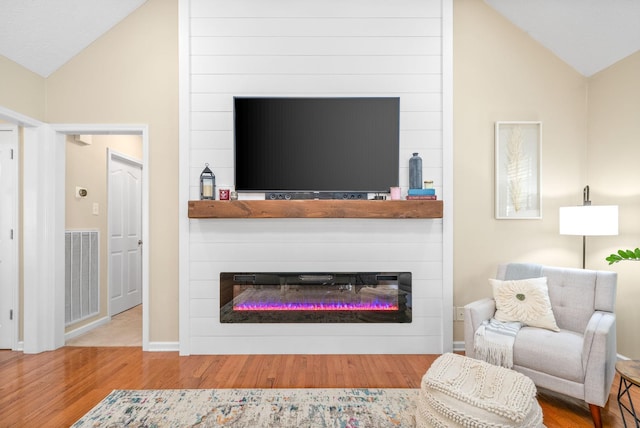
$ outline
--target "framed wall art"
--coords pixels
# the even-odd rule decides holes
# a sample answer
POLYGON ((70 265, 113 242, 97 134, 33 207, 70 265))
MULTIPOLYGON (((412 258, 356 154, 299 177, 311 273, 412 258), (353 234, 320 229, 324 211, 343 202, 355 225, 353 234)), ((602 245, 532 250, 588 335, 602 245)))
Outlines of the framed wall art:
POLYGON ((540 177, 541 145, 541 122, 496 122, 495 131, 495 213, 496 219, 541 219, 541 181, 540 177))

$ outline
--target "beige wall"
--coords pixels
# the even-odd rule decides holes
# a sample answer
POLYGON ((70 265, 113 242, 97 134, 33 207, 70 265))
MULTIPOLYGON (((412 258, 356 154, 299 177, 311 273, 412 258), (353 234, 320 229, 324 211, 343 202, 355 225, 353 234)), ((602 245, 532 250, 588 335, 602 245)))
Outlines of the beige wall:
MULTIPOLYGON (((613 237, 589 238, 589 247, 594 250, 600 249, 598 257, 614 252, 619 248, 634 249, 640 246, 640 68, 640 51, 604 70, 589 79, 588 154, 587 168, 593 203, 619 205, 619 236, 613 237)), ((640 300, 640 262, 614 264, 607 268, 618 272, 617 320, 618 334, 618 351, 623 355, 636 359, 640 358, 640 340, 638 340, 637 327, 640 323, 640 312, 637 307, 640 300)))
POLYGON ((0 105, 29 117, 41 120, 45 120, 45 88, 46 80, 42 77, 30 71, 5 57, 0 56, 0 105))
POLYGON ((178 341, 178 74, 178 17, 176 0, 149 0, 131 15, 53 74, 47 80, 47 123, 129 123, 149 125, 149 185, 150 239, 149 247, 150 267, 150 308, 150 342, 178 341))
MULTIPOLYGON (((459 306, 490 294, 486 279, 493 276, 498 263, 510 261, 527 261, 562 266, 581 266, 581 238, 558 235, 558 207, 581 204, 583 186, 590 185, 593 204, 620 204, 620 236, 587 238, 587 268, 619 271, 618 307, 618 352, 630 358, 640 358, 640 345, 635 330, 640 318, 634 303, 640 301, 640 266, 634 263, 609 266, 603 258, 620 248, 640 247, 640 170, 637 166, 639 158, 640 109, 640 52, 589 78, 584 78, 482 2, 474 0, 454 0, 454 193, 455 197, 454 240, 454 305, 459 306), (542 120, 542 220, 494 220, 494 137, 493 124, 501 120, 542 120)), ((454 340, 463 341, 462 322, 454 322, 454 340)))
POLYGON ((67 136, 66 151, 65 194, 66 201, 65 208, 65 228, 69 230, 98 230, 100 239, 100 313, 96 316, 69 326, 67 332, 99 319, 108 316, 108 239, 108 232, 107 149, 142 160, 142 141, 140 136, 134 135, 93 135, 91 145, 86 145, 75 141, 72 136, 67 136), (88 193, 86 198, 75 198, 76 186, 86 188, 88 193), (98 203, 98 215, 93 214, 93 203, 98 203))
MULTIPOLYGON (((484 2, 475 0, 454 0, 454 305, 459 306, 492 294, 486 279, 494 276, 497 264, 512 261, 522 261, 579 267, 581 263, 581 240, 576 237, 558 235, 558 208, 562 205, 578 205, 586 178, 584 164, 587 136, 586 119, 586 79, 497 13, 484 2), (496 121, 542 121, 542 220, 495 220, 494 208, 494 125, 496 121)), ((454 341, 463 341, 462 322, 454 322, 454 341)))

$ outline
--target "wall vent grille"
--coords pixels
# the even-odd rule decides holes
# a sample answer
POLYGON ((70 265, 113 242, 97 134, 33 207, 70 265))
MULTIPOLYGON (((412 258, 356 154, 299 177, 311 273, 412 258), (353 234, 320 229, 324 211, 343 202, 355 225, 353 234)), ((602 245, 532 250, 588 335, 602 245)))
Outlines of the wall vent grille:
POLYGON ((78 231, 79 230, 65 231, 65 325, 69 325, 99 314, 99 232, 94 230, 78 231))

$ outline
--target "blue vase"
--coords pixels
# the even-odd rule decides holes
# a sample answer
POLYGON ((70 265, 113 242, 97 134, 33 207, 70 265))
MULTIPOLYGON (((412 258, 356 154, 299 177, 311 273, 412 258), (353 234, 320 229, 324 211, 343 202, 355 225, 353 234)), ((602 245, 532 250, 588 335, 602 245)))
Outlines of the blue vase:
POLYGON ((413 155, 409 161, 409 179, 410 189, 422 189, 422 159, 417 153, 413 153, 413 155))

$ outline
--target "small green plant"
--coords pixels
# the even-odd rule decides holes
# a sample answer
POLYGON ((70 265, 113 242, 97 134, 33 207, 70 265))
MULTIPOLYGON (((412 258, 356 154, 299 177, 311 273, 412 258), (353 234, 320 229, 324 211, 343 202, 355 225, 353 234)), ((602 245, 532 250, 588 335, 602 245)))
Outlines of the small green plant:
POLYGON ((636 248, 635 250, 618 250, 618 252, 610 255, 606 257, 606 261, 608 261, 610 265, 617 263, 621 261, 640 261, 640 248, 636 248))

